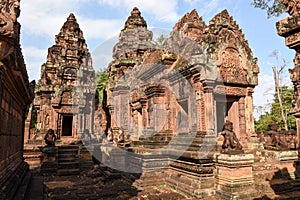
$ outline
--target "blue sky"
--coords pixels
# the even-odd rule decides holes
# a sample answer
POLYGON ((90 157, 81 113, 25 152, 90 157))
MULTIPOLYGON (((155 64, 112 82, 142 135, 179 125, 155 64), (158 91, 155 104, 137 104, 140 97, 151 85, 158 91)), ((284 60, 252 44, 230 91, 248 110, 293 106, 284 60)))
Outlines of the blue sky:
MULTIPOLYGON (((21 14, 19 20, 21 24, 21 43, 30 81, 40 79, 40 69, 42 64, 46 61, 47 49, 54 44, 55 35, 58 34, 61 27, 70 13, 74 13, 83 32, 90 52, 106 52, 105 58, 108 62, 112 51, 111 46, 117 37, 133 7, 137 6, 140 10, 149 27, 156 29, 163 29, 166 33, 170 31, 177 21, 186 13, 195 8, 207 24, 212 17, 224 9, 228 10, 230 14, 237 22, 245 35, 253 52, 254 56, 258 57, 260 70, 259 81, 259 86, 255 87, 254 100, 254 107, 265 106, 271 102, 274 89, 272 71, 271 67, 277 64, 275 58, 269 56, 274 50, 278 50, 280 65, 283 58, 287 60, 287 67, 282 77, 282 84, 291 84, 289 80, 288 68, 293 68, 292 62, 295 52, 290 50, 285 46, 284 39, 277 35, 275 26, 275 22, 287 16, 283 14, 281 17, 268 19, 265 11, 251 7, 251 0, 149 0, 52 0, 48 1, 42 0, 21 0, 21 14)), ((95 70, 100 68, 97 59, 93 58, 95 70)), ((257 118, 258 114, 256 111, 255 115, 257 118)))

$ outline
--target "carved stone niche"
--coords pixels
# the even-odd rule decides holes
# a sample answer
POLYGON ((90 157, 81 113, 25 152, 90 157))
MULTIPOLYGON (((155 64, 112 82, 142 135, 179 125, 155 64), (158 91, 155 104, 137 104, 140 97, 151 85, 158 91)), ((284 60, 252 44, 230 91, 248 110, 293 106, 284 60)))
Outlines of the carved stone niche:
POLYGON ((225 47, 223 51, 222 50, 220 55, 219 53, 219 62, 218 64, 220 68, 219 70, 220 74, 223 79, 224 82, 229 83, 238 83, 247 84, 247 74, 246 70, 243 69, 243 61, 242 56, 239 52, 235 45, 231 43, 226 47, 225 47))

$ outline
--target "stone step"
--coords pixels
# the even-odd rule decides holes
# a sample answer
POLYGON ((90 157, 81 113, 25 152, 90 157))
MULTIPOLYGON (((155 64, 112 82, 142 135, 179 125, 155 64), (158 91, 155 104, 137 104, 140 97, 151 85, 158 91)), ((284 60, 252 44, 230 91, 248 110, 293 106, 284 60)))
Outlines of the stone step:
POLYGON ((58 164, 62 163, 71 162, 72 163, 73 162, 77 162, 78 160, 78 158, 62 158, 58 159, 58 164))
POLYGON ((69 149, 65 149, 64 150, 60 150, 59 149, 58 154, 78 154, 78 150, 69 149))
POLYGON ((41 167, 40 173, 45 174, 56 174, 57 172, 57 167, 55 168, 51 168, 43 167, 42 169, 41 167))
POLYGON ((76 158, 80 156, 77 154, 60 154, 59 152, 58 157, 59 158, 76 158))
POLYGON ((294 190, 295 191, 300 191, 300 180, 296 180, 292 183, 294 190))
POLYGON ((58 146, 59 151, 60 150, 67 149, 77 149, 80 147, 77 145, 60 145, 62 146, 58 146))
POLYGON ((79 168, 79 162, 60 162, 58 166, 58 169, 72 169, 79 168))
POLYGON ((80 174, 80 169, 76 168, 77 169, 58 169, 57 171, 57 175, 62 176, 72 175, 76 175, 80 174))

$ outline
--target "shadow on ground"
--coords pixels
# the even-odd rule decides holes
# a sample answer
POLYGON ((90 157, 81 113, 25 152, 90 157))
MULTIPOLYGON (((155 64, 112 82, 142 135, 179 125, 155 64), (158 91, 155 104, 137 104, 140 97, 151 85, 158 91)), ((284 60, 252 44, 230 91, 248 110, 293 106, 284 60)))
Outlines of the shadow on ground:
POLYGON ((117 171, 101 165, 95 165, 89 170, 82 172, 78 175, 66 176, 49 175, 44 177, 44 198, 51 200, 66 200, 64 199, 79 200, 85 199, 92 200, 97 199, 106 200, 110 200, 114 199, 119 200, 123 199, 140 200, 146 199, 150 200, 154 200, 158 199, 165 200, 187 199, 180 194, 179 194, 162 184, 141 190, 134 186, 134 182, 140 178, 140 174, 134 174, 117 171))

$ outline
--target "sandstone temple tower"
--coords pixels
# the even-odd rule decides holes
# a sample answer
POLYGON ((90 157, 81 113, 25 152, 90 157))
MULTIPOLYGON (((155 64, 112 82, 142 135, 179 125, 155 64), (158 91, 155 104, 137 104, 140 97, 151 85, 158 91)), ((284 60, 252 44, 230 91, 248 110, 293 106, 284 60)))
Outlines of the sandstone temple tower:
POLYGON ((34 107, 37 109, 37 129, 44 135, 45 131, 50 128, 55 130, 59 138, 63 140, 73 140, 78 138, 80 133, 87 129, 92 131, 91 124, 93 120, 83 115, 91 112, 85 109, 86 105, 92 105, 95 96, 89 95, 89 86, 86 86, 87 81, 94 82, 88 78, 94 76, 94 72, 90 55, 86 42, 83 36, 83 33, 78 24, 74 15, 70 14, 60 31, 58 35, 55 36, 55 45, 54 45, 48 49, 47 61, 41 66, 41 78, 37 84, 35 91, 34 107), (74 99, 74 97, 81 97, 74 99))

